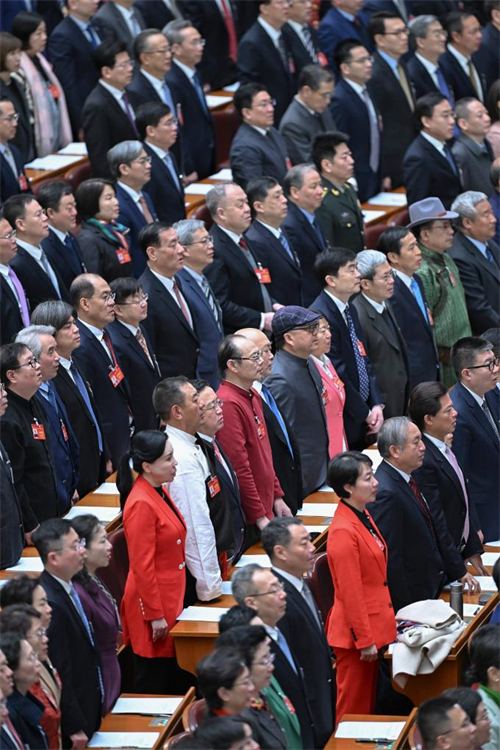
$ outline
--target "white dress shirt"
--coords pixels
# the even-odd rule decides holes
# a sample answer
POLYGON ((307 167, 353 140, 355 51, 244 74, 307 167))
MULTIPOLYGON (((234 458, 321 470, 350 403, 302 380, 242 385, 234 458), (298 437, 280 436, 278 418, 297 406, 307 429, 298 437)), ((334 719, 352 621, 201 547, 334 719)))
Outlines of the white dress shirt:
POLYGON ((416 58, 419 60, 429 74, 437 89, 440 90, 439 79, 438 80, 437 72, 439 67, 437 63, 433 63, 418 53, 415 53, 416 58))
POLYGON ((363 298, 380 314, 382 314, 386 308, 385 302, 379 303, 369 297, 363 293, 362 294, 363 298))
POLYGON ((266 21, 260 16, 259 16, 257 20, 258 22, 270 37, 274 45, 280 54, 281 54, 279 45, 279 41, 281 37, 281 30, 276 30, 266 21))
MULTIPOLYGON (((182 310, 181 306, 174 290, 174 278, 169 278, 160 274, 159 274, 152 269, 150 269, 154 276, 162 283, 165 288, 169 293, 175 302, 178 307, 182 310)), ((188 303, 187 302, 179 287, 178 288, 179 294, 185 305, 191 327, 193 327, 193 322, 188 303)))
POLYGON ((413 279, 414 278, 409 276, 401 271, 397 269, 393 269, 394 272, 401 280, 407 287, 411 292, 411 284, 413 279))
MULTIPOLYGON (((129 114, 123 98, 125 91, 120 90, 104 81, 101 78, 98 83, 104 88, 112 95, 119 105, 120 107, 127 116, 128 118, 129 114)), ((134 115, 134 111, 131 104, 129 103, 129 108, 133 116, 134 115)))
POLYGON ((442 156, 448 160, 445 154, 445 143, 435 138, 422 130, 421 133, 422 137, 426 139, 442 156))
POLYGON ((109 359, 111 365, 113 362, 113 358, 109 349, 107 345, 104 340, 103 334, 103 330, 96 327, 80 319, 78 319, 80 323, 87 327, 100 343, 109 359))

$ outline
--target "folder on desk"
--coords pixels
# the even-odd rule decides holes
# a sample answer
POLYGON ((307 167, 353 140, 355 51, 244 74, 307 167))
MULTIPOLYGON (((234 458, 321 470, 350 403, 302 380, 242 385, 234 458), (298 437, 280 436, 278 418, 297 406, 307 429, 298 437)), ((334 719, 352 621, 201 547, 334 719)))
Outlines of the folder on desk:
POLYGON ((375 739, 396 740, 405 726, 405 722, 393 722, 361 721, 357 722, 353 721, 340 722, 335 734, 335 738, 342 739, 356 739, 367 742, 375 741, 375 739))
POLYGON ((145 749, 152 748, 158 740, 160 736, 159 732, 95 732, 88 744, 88 748, 143 748, 145 749))
POLYGON ((113 714, 132 714, 162 716, 171 716, 181 703, 184 697, 169 698, 165 697, 158 698, 142 697, 119 697, 116 702, 111 712, 113 714))

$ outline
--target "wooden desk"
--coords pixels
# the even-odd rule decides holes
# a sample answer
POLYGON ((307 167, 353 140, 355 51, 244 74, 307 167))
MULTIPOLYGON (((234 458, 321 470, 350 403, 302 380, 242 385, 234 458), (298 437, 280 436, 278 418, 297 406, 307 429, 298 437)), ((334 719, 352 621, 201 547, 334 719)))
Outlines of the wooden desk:
MULTIPOLYGON (((379 205, 367 203, 362 203, 362 211, 383 211, 384 215, 365 223, 365 226, 373 226, 382 223, 389 223, 391 218, 398 213, 404 210, 408 206, 395 206, 395 207, 379 205)), ((401 187, 389 192, 399 194, 403 194, 407 191, 401 187)))
MULTIPOLYGON (((417 710, 416 707, 408 717, 402 716, 366 715, 345 715, 341 721, 370 722, 378 722, 382 723, 391 722, 405 722, 405 725, 398 738, 391 747, 392 750, 405 750, 410 748, 409 739, 410 732, 415 722, 417 710)), ((360 743, 353 739, 337 739, 333 735, 325 746, 324 750, 361 750, 365 748, 369 749, 377 747, 376 743, 364 742, 360 743)))
POLYGON ((59 177, 63 179, 66 174, 73 169, 87 162, 88 162, 88 157, 84 156, 68 166, 53 170, 46 170, 26 169, 26 174, 32 187, 45 179, 59 177))

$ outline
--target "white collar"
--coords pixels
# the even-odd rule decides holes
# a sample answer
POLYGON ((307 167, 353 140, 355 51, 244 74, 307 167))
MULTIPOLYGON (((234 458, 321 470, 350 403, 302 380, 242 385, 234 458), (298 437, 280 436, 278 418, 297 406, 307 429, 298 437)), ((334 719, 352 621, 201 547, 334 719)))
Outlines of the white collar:
POLYGON ((427 439, 435 445, 443 455, 445 455, 448 447, 445 442, 425 432, 423 433, 427 438, 427 439))
POLYGON ((413 277, 411 277, 401 271, 397 269, 393 269, 394 272, 401 280, 407 287, 407 288, 411 290, 411 286, 413 279, 413 277))
POLYGON ((173 293, 174 283, 174 278, 170 278, 162 275, 150 268, 151 271, 156 278, 161 281, 163 285, 167 288, 167 290, 173 293))
POLYGON ((62 365, 65 369, 65 370, 69 371, 72 365, 72 361, 71 359, 67 359, 61 356, 60 357, 60 365, 62 365))
POLYGON ((448 43, 447 49, 458 61, 462 67, 467 68, 469 63, 470 59, 465 56, 460 52, 452 45, 448 43))
POLYGON ((411 476, 400 469, 385 459, 384 460, 385 462, 395 470, 404 478, 407 483, 409 483, 411 476))
POLYGON ((78 319, 80 323, 81 323, 88 328, 91 332, 99 341, 103 341, 103 330, 94 326, 79 318, 78 319))
POLYGON ((188 433, 173 426, 169 423, 167 423, 167 432, 170 438, 172 435, 177 439, 190 445, 196 445, 197 435, 191 435, 188 433))
POLYGON ((9 275, 9 267, 8 265, 0 264, 0 272, 3 276, 7 278, 9 275))
POLYGON ((303 31, 304 25, 299 23, 298 22, 291 19, 288 19, 287 24, 302 38, 303 31))
POLYGON ((353 81, 347 77, 343 77, 343 80, 352 87, 355 92, 362 98, 366 89, 366 86, 365 86, 353 81))
POLYGON ((344 316, 345 310, 347 306, 348 303, 344 302, 338 298, 331 292, 327 289, 324 289, 325 293, 329 295, 330 298, 334 301, 342 316, 344 316))
POLYGON ((113 4, 117 10, 121 13, 127 23, 127 24, 133 19, 134 13, 133 8, 131 9, 126 8, 116 3, 113 3, 113 4))
POLYGON ((125 192, 131 196, 135 203, 139 203, 141 196, 142 198, 142 193, 135 190, 121 181, 116 182, 125 192))
POLYGON ((274 29, 271 25, 260 16, 259 16, 257 20, 258 22, 270 37, 276 47, 278 46, 278 43, 281 36, 281 29, 279 30, 274 29))
POLYGON ((232 239, 235 244, 239 245, 240 239, 241 241, 242 235, 241 234, 237 234, 225 228, 220 225, 218 225, 220 229, 224 232, 232 239))
POLYGON ((163 86, 165 85, 165 80, 162 78, 158 78, 141 68, 140 72, 151 84, 157 92, 161 94, 163 86))
POLYGON ((316 115, 315 111, 309 108, 300 97, 297 93, 294 98, 303 108, 307 110, 307 112, 311 115, 316 115))
POLYGON ((252 385, 252 389, 253 387, 257 392, 260 396, 261 395, 262 389, 262 383, 259 381, 255 380, 252 385))
POLYGON ((274 566, 271 566, 271 570, 278 573, 293 585, 297 589, 299 593, 302 593, 304 585, 304 578, 299 578, 282 569, 278 568, 274 566))
POLYGON ((58 577, 51 573, 49 573, 64 589, 66 593, 70 596, 70 593, 72 589, 73 584, 62 579, 58 577))
POLYGON ((196 74, 196 68, 191 68, 186 65, 178 60, 174 58, 174 63, 181 68, 181 69, 185 74, 192 83, 194 78, 196 74))
POLYGON ((68 234, 61 231, 55 227, 49 224, 50 231, 52 231, 60 241, 64 244, 66 238, 68 234))
POLYGON ((99 84, 104 88, 121 104, 123 96, 125 92, 120 90, 104 81, 104 80, 100 79, 99 84))
POLYGON ((153 152, 157 154, 157 155, 162 161, 164 158, 169 152, 165 151, 157 146, 152 144, 151 142, 146 139, 145 143, 146 143, 153 152))
POLYGON ((258 222, 267 229, 279 240, 281 236, 281 229, 277 229, 260 220, 261 219, 257 219, 258 222))
POLYGON ((251 125, 250 123, 245 123, 255 130, 260 134, 265 137, 267 135, 268 131, 268 130, 261 128, 255 125, 251 125))
POLYGON ((422 129, 421 133, 422 137, 426 139, 432 146, 443 155, 444 151, 445 143, 426 133, 422 129))
POLYGON ((193 269, 189 267, 185 262, 183 268, 198 282, 196 283, 202 284, 203 281, 205 277, 204 277, 202 273, 199 273, 193 269))
POLYGON ((470 393, 478 405, 482 408, 485 398, 480 396, 474 392, 469 388, 462 382, 463 387, 470 393))
POLYGON ((382 314, 385 309, 385 302, 379 303, 372 299, 362 292, 362 295, 365 300, 369 302, 378 313, 382 314))
POLYGON ((42 248, 38 246, 34 246, 23 241, 18 238, 16 241, 18 245, 27 251, 32 257, 39 262, 41 262, 42 254, 42 248))
POLYGON ((279 632, 277 627, 273 627, 265 623, 264 622, 264 627, 267 633, 272 639, 273 641, 277 642, 278 640, 278 636, 279 632))
POLYGON ((139 327, 135 327, 121 320, 116 319, 116 322, 123 326, 127 329, 133 334, 134 338, 136 337, 138 331, 140 330, 139 327))
POLYGON ((438 63, 434 63, 428 60, 419 53, 415 53, 416 58, 418 59, 425 68, 431 75, 433 77, 435 76, 439 67, 438 63))

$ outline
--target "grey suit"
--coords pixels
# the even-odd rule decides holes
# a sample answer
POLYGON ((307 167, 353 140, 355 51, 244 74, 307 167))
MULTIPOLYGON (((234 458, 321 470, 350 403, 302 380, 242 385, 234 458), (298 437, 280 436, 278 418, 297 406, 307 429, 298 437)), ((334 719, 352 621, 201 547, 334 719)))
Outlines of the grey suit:
POLYGON ((316 365, 280 349, 276 354, 273 362, 272 373, 265 381, 276 401, 282 414, 295 438, 300 455, 303 490, 303 496, 306 497, 325 483, 328 463, 328 437, 326 417, 322 399, 323 386, 316 365))
POLYGON ((309 162, 311 158, 312 143, 316 135, 337 129, 332 116, 328 109, 323 113, 317 116, 311 115, 308 109, 302 104, 295 97, 287 109, 281 121, 279 129, 285 143, 288 154, 293 165, 309 162))
POLYGON ((461 173, 462 186, 464 191, 477 191, 485 193, 489 198, 493 194, 494 190, 490 180, 490 171, 494 156, 489 142, 485 139, 484 143, 485 149, 479 144, 461 132, 452 147, 452 152, 454 156, 461 173))
MULTIPOLYGON (((113 2, 105 2, 99 9, 95 16, 95 20, 99 21, 109 33, 116 37, 117 41, 124 42, 128 45, 130 55, 132 55, 134 37, 131 33, 129 28, 123 16, 113 2)), ((146 29, 146 24, 141 13, 138 8, 134 8, 134 18, 141 30, 146 29)))
POLYGON ((230 164, 234 181, 246 190, 247 184, 253 179, 258 177, 267 176, 275 178, 281 184, 289 167, 289 163, 284 142, 278 131, 274 128, 270 128, 265 136, 248 124, 242 122, 232 142, 230 152, 230 164))
POLYGON ((389 321, 381 314, 377 312, 373 306, 363 295, 359 293, 352 302, 356 308, 363 333, 365 348, 381 394, 382 401, 385 405, 384 414, 384 419, 406 415, 410 391, 409 367, 406 346, 390 305, 386 301, 386 307, 389 321))

